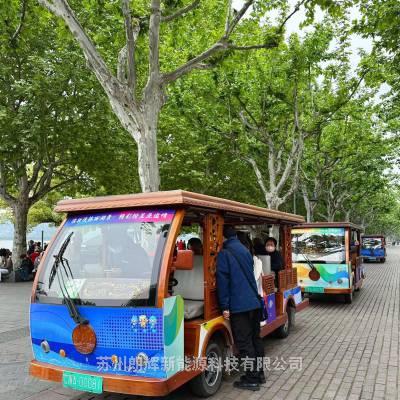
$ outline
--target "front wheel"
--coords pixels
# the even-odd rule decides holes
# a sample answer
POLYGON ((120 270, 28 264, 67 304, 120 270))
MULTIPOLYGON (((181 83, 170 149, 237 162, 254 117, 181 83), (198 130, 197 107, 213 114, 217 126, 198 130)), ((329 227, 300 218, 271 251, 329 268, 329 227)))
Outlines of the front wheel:
POLYGON ((219 389, 221 385, 223 373, 222 368, 222 358, 223 352, 220 344, 214 341, 210 341, 207 347, 205 356, 207 361, 207 366, 202 373, 190 381, 190 389, 196 396, 204 398, 214 395, 219 389))
POLYGON ((385 263, 386 259, 385 258, 381 258, 380 261, 381 263, 385 263))
POLYGON ((350 304, 352 303, 353 299, 353 292, 349 293, 348 293, 344 295, 345 299, 345 303, 350 304))

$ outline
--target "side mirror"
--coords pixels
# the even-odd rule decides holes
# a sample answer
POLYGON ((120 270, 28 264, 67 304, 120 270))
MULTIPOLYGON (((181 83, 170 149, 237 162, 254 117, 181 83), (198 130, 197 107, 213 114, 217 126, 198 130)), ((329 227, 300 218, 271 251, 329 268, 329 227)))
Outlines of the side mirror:
POLYGON ((178 251, 176 256, 173 261, 172 266, 174 268, 177 270, 191 270, 193 269, 194 261, 194 255, 193 251, 189 250, 181 250, 179 251, 178 251))

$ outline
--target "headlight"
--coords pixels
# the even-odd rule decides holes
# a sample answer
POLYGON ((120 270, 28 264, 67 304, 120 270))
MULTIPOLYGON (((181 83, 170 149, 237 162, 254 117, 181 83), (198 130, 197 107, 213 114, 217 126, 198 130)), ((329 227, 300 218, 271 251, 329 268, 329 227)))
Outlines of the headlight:
POLYGON ((50 347, 49 343, 45 340, 43 341, 42 341, 40 345, 42 349, 45 353, 49 353, 50 351, 50 347))

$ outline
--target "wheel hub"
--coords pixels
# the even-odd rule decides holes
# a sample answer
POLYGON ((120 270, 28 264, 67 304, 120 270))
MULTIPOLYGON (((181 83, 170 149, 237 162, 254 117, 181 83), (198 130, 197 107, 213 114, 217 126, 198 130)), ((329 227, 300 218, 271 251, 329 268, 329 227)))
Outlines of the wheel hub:
POLYGON ((219 357, 215 351, 210 351, 207 355, 207 365, 205 370, 204 373, 205 380, 208 386, 214 386, 218 379, 220 371, 219 361, 219 357))

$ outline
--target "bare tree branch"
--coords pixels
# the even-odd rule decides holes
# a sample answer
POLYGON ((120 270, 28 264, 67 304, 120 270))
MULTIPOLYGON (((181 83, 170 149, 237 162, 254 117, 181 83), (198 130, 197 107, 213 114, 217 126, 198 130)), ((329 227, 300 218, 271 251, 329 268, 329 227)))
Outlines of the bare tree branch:
POLYGON ((228 0, 227 11, 225 26, 225 32, 227 32, 229 28, 230 21, 232 12, 232 0, 228 0))
POLYGON ((140 29, 139 25, 137 22, 134 28, 132 25, 132 21, 130 7, 129 5, 130 1, 128 0, 122 0, 122 5, 121 7, 124 18, 125 34, 126 38, 127 58, 128 71, 127 76, 127 83, 128 87, 132 89, 133 95, 136 87, 136 75, 135 50, 136 42, 140 29))
POLYGON ((58 15, 57 12, 57 8, 52 4, 51 0, 38 0, 40 4, 41 4, 45 7, 51 12, 56 15, 58 15))
POLYGON ((159 59, 159 43, 160 23, 161 13, 160 4, 160 0, 152 0, 151 5, 151 11, 149 33, 149 75, 148 88, 153 82, 157 81, 158 82, 160 70, 159 59))
POLYGON ((126 83, 127 81, 126 71, 127 61, 128 56, 127 45, 125 45, 120 51, 118 55, 117 72, 117 79, 122 83, 126 83))
POLYGON ((216 65, 204 63, 202 63, 198 64, 195 68, 201 70, 210 70, 215 68, 216 66, 216 65))
MULTIPOLYGON (((32 194, 31 199, 34 198, 40 199, 45 195, 41 195, 49 185, 50 186, 51 182, 53 178, 53 174, 55 166, 51 164, 47 167, 47 169, 43 173, 40 178, 36 183, 32 190, 32 194)), ((33 204, 35 203, 30 203, 33 204)))
POLYGON ((235 28, 251 5, 253 4, 255 0, 247 0, 245 3, 235 16, 233 20, 229 21, 231 10, 231 1, 228 2, 227 19, 224 35, 215 43, 209 48, 202 53, 194 57, 183 65, 179 67, 174 71, 162 75, 162 83, 166 84, 175 80, 194 69, 196 65, 211 57, 218 52, 230 49, 233 45, 229 43, 229 38, 235 28))
POLYGON ((195 0, 190 4, 185 7, 184 7, 172 14, 171 15, 161 16, 161 22, 168 22, 173 20, 177 18, 186 14, 196 8, 200 5, 200 0, 195 0))
POLYGON ((258 127, 255 125, 251 124, 245 116, 243 111, 240 111, 239 114, 239 116, 244 126, 253 131, 258 131, 258 127))
MULTIPOLYGON (((227 21, 226 26, 225 33, 223 37, 224 39, 228 39, 237 25, 250 7, 254 2, 256 0, 247 0, 243 5, 242 7, 237 13, 232 21, 227 21)), ((228 2, 228 15, 230 15, 231 11, 231 2, 228 2)))
POLYGON ((311 0, 302 0, 297 4, 292 12, 283 20, 281 24, 278 28, 278 33, 281 33, 284 27, 290 18, 296 13, 297 13, 302 5, 310 1, 311 0))
POLYGON ((280 192, 288 179, 293 170, 293 165, 295 162, 297 166, 295 169, 296 175, 298 171, 298 164, 302 154, 303 143, 303 139, 301 135, 299 136, 292 146, 291 151, 289 155, 288 160, 283 173, 282 174, 278 184, 277 183, 277 188, 278 192, 280 192))
POLYGON ((43 165, 43 161, 40 159, 34 164, 31 178, 28 181, 28 187, 30 191, 36 183, 39 175, 39 173, 43 165))
POLYGON ((9 205, 13 204, 16 200, 16 198, 7 192, 7 185, 4 165, 0 164, 0 195, 9 205))
POLYGON ((245 159, 252 167, 254 171, 257 178, 258 183, 266 199, 268 197, 269 193, 269 192, 266 187, 263 179, 262 174, 256 162, 253 158, 249 157, 245 158, 245 159))
POLYGON ((224 50, 227 48, 227 44, 219 41, 205 51, 199 55, 193 58, 183 65, 174 71, 167 73, 163 74, 162 79, 163 83, 166 84, 174 81, 180 77, 194 69, 196 65, 202 62, 210 57, 216 53, 224 50))
POLYGON ((12 43, 17 39, 20 34, 22 30, 25 18, 26 12, 26 10, 27 0, 22 0, 21 11, 20 21, 16 29, 16 30, 10 40, 11 44, 12 43))
POLYGON ((278 152, 276 157, 277 163, 276 171, 278 175, 281 171, 282 165, 282 154, 283 152, 282 147, 281 147, 278 152))
POLYGON ((75 182, 80 179, 81 175, 82 177, 82 172, 80 172, 80 173, 57 184, 53 186, 51 186, 51 181, 47 184, 38 192, 34 195, 30 197, 29 202, 30 205, 32 205, 45 196, 49 193, 61 187, 65 186, 70 183, 75 182))
POLYGON ((64 20, 67 25, 82 49, 89 66, 95 74, 96 76, 108 95, 115 95, 120 94, 121 88, 116 78, 112 74, 90 38, 86 33, 66 0, 38 0, 40 4, 41 4, 47 8, 53 13, 64 20))
POLYGON ((228 44, 228 49, 239 51, 245 51, 257 49, 264 49, 273 48, 277 46, 277 44, 275 43, 265 43, 267 44, 248 45, 244 46, 240 46, 232 44, 228 44))

